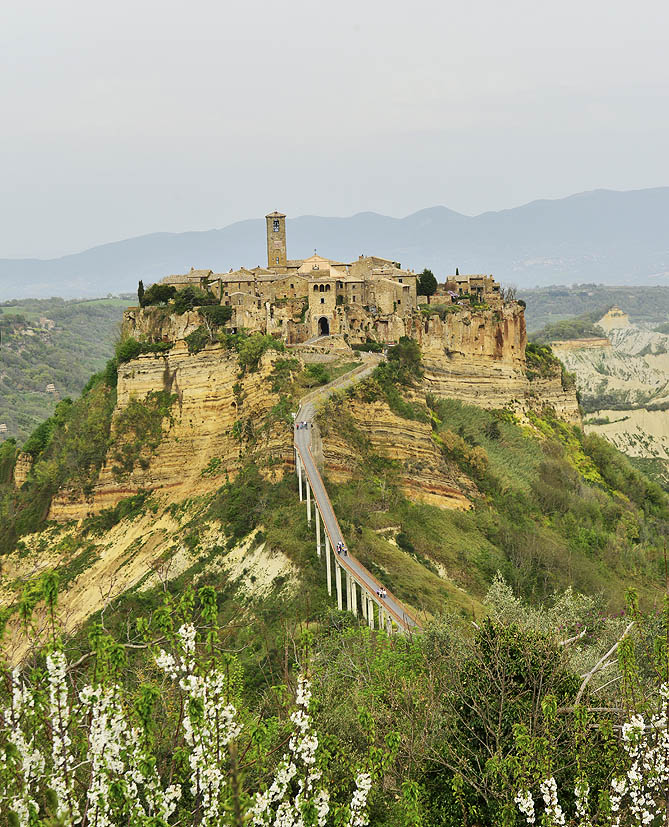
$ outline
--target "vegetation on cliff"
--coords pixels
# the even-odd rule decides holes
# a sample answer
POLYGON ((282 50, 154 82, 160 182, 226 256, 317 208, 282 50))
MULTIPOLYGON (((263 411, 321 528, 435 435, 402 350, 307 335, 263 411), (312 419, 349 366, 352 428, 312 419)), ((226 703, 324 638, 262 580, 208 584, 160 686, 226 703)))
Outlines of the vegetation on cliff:
POLYGON ((27 481, 20 490, 16 488, 6 474, 0 477, 0 554, 10 551, 20 536, 39 529, 46 519, 52 497, 64 484, 84 497, 89 494, 103 464, 108 447, 111 422, 116 396, 114 387, 109 387, 100 374, 77 401, 64 400, 57 405, 54 415, 37 427, 23 447, 24 451, 32 457, 33 465, 27 481))
MULTIPOLYGON (((400 489, 406 470, 397 461, 385 459, 383 444, 375 448, 356 422, 354 405, 382 399, 384 384, 376 376, 331 400, 318 418, 325 442, 336 435, 349 443, 358 459, 353 481, 333 486, 332 500, 347 529, 356 536, 356 552, 403 600, 434 613, 445 599, 466 606, 467 600, 436 574, 447 571, 449 580, 479 600, 498 570, 519 593, 538 600, 569 584, 586 593, 603 592, 619 605, 627 585, 633 581, 645 597, 652 598, 663 571, 664 526, 669 518, 669 497, 634 467, 626 457, 602 439, 565 424, 549 409, 531 414, 531 425, 521 425, 510 410, 489 411, 457 401, 421 396, 419 383, 390 385, 402 400, 399 406, 386 397, 391 412, 403 418, 432 422, 433 436, 446 464, 470 477, 479 494, 474 497, 472 511, 455 512, 409 502, 400 489), (406 556, 388 540, 394 535, 377 531, 384 526, 396 526, 421 567, 402 568, 406 556)), ((393 369, 388 362, 381 374, 393 369)))

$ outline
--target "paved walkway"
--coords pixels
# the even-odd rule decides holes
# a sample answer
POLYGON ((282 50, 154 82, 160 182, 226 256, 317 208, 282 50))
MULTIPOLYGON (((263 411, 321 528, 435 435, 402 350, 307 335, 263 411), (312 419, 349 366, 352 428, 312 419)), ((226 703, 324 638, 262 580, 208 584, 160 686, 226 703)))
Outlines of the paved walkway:
POLYGON ((300 458, 331 544, 336 563, 351 576, 372 601, 391 616, 396 625, 403 630, 418 626, 417 622, 399 600, 389 590, 385 598, 378 597, 377 591, 383 586, 349 551, 348 555, 342 556, 334 551, 339 543, 346 544, 321 476, 311 453, 311 432, 316 403, 336 390, 343 389, 362 380, 372 372, 382 358, 375 355, 364 364, 303 398, 296 418, 297 422, 308 422, 310 427, 295 430, 295 446, 300 458))

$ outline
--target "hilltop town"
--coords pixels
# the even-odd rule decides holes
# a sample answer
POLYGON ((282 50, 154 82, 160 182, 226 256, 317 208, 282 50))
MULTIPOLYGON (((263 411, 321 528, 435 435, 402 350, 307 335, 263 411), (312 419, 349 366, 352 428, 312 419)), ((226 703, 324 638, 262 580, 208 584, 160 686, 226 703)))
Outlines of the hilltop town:
MULTIPOLYGON (((193 269, 187 274, 168 275, 159 283, 179 291, 190 287, 214 295, 220 304, 231 308, 228 331, 260 332, 280 338, 287 344, 299 344, 320 336, 343 337, 349 343, 371 341, 388 342, 410 334, 412 318, 421 304, 429 303, 429 297, 420 295, 420 275, 397 262, 374 255, 362 255, 351 263, 338 262, 316 254, 306 259, 288 259, 285 214, 275 211, 266 216, 267 242, 267 266, 233 270, 220 274, 206 269, 193 269)), ((437 289, 433 301, 441 306, 465 304, 498 309, 502 306, 501 288, 491 275, 456 275, 448 277, 437 289)))

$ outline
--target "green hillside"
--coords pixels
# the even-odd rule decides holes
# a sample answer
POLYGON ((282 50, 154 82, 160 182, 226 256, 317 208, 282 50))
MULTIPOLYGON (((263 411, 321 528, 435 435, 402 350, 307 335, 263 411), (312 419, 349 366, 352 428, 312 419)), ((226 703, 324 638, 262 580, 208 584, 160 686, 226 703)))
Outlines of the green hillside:
POLYGON ((11 301, 0 305, 0 422, 7 425, 7 433, 0 433, 0 441, 9 438, 24 440, 36 425, 51 414, 59 399, 79 395, 91 374, 101 369, 112 354, 123 311, 128 306, 128 297, 81 301, 57 299, 11 301), (47 393, 46 388, 50 384, 55 385, 55 393, 47 393))
POLYGON ((596 320, 613 305, 621 307, 629 316, 632 323, 654 328, 669 321, 669 286, 612 286, 600 284, 581 284, 570 286, 559 285, 534 289, 525 289, 519 290, 518 296, 527 302, 526 315, 527 327, 530 332, 537 331, 546 325, 586 314, 592 314, 596 320))
MULTIPOLYGON (((113 364, 72 404, 62 405, 27 443, 37 462, 28 484, 18 493, 8 485, 14 458, 10 442, 0 452, 0 514, 6 563, 25 560, 29 573, 8 583, 17 596, 1 610, 7 629, 17 620, 27 636, 55 648, 71 666, 63 690, 77 776, 71 800, 82 801, 96 771, 87 757, 91 744, 119 744, 105 814, 111 824, 239 827, 254 821, 244 816, 260 800, 270 813, 305 810, 304 824, 388 827, 521 827, 525 822, 514 799, 519 791, 531 790, 541 813, 540 781, 553 776, 560 799, 572 812, 574 785, 584 776, 592 790, 593 824, 606 824, 610 779, 628 765, 618 728, 621 714, 650 710, 659 680, 667 679, 669 603, 658 613, 665 577, 664 538, 669 518, 669 497, 605 442, 559 422, 548 408, 521 425, 509 411, 487 411, 422 393, 418 352, 401 345, 370 379, 331 399, 318 413, 323 440, 335 432, 355 448, 358 462, 348 482, 327 485, 350 548, 388 587, 419 610, 423 632, 393 638, 334 608, 293 474, 272 482, 261 450, 246 446, 242 471, 212 494, 167 506, 159 493, 142 492, 80 524, 44 525, 44 508, 57 485, 90 486, 104 453, 114 388, 113 364), (374 399, 410 421, 430 422, 445 465, 467 473, 479 491, 467 513, 408 501, 400 486, 402 466, 370 443, 355 421, 355 404, 374 399), (148 567, 143 580, 92 615, 75 635, 60 640, 57 623, 47 620, 120 532, 141 533, 129 550, 141 552, 142 534, 167 517, 172 521, 162 558, 187 561, 173 577, 148 567), (88 706, 86 684, 103 687, 115 712, 138 729, 141 761, 125 745, 130 727, 87 734, 98 708, 88 706), (160 821, 127 815, 129 803, 146 799, 126 781, 131 772, 135 785, 148 790, 175 784, 181 790, 173 814, 160 821), (214 799, 216 818, 203 819, 196 762, 226 780, 214 799), (309 786, 299 785, 315 766, 333 809, 318 823, 309 786), (634 622, 634 631, 603 671, 583 686, 583 678, 634 622), (295 575, 276 577, 264 591, 258 588, 265 567, 278 557, 288 560, 295 575), (56 569, 35 576, 32 561, 57 551, 56 569), (299 676, 309 677, 314 702, 300 708, 299 676), (189 681, 170 678, 170 656, 194 677, 189 681), (226 564, 244 544, 239 578, 226 564), (283 755, 294 761, 294 773, 282 787, 283 755), (595 712, 570 713, 579 694, 595 712), (369 776, 369 794, 360 795, 361 772, 369 776), (365 818, 351 820, 363 800, 365 818)), ((43 656, 35 651, 25 672, 36 699, 20 724, 49 757, 62 723, 50 717, 43 656)), ((273 378, 289 406, 308 378, 277 369, 273 378)), ((0 790, 14 791, 22 770, 15 751, 7 750, 0 790)), ((38 789, 31 802, 45 819, 53 813, 53 795, 38 789)), ((141 418, 152 428, 167 411, 147 398, 141 418)), ((4 818, 15 799, 3 794, 0 815, 4 818)))

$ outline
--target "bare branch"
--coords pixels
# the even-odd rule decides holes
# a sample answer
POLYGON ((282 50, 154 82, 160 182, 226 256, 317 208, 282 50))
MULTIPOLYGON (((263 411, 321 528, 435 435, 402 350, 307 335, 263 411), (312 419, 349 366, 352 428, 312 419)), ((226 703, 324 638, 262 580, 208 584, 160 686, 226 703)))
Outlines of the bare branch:
POLYGON ((565 646, 570 644, 582 638, 586 633, 587 629, 585 627, 580 633, 574 636, 564 640, 559 643, 560 646, 565 646))
POLYGON ((620 644, 628 634, 634 625, 635 621, 631 621, 621 636, 611 648, 597 663, 590 672, 586 674, 575 698, 575 705, 578 705, 583 694, 588 684, 594 675, 603 668, 603 664, 607 664, 609 659, 617 649, 620 644))

